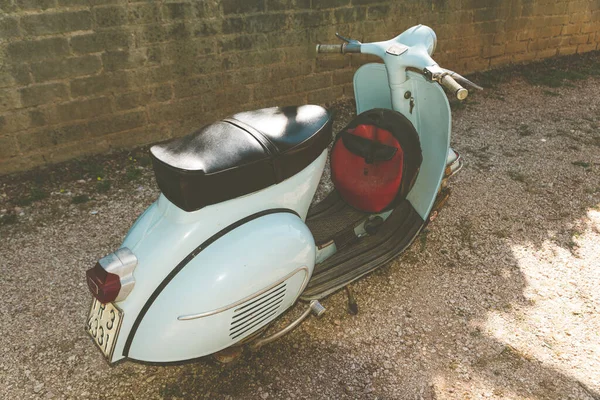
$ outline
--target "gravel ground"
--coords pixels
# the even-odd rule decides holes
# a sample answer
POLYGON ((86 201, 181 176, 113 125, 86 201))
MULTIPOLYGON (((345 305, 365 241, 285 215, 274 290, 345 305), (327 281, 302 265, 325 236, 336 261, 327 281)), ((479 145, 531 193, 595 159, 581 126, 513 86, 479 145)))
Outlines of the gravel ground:
MULTIPOLYGON (((453 146, 461 152, 467 163, 453 183, 453 193, 445 209, 403 256, 352 285, 361 312, 354 317, 346 311, 346 296, 342 291, 322 301, 328 310, 322 320, 311 319, 281 340, 226 366, 207 360, 179 366, 159 367, 126 362, 110 368, 83 331, 90 300, 83 273, 100 257, 116 249, 135 217, 158 196, 144 157, 135 152, 129 160, 121 154, 97 161, 105 167, 101 174, 89 165, 82 178, 74 167, 60 167, 59 173, 0 178, 0 242, 0 299, 0 385, 3 399, 60 398, 144 398, 276 399, 297 398, 432 399, 600 399, 600 207, 600 79, 589 79, 549 91, 515 79, 479 95, 455 112, 453 146), (42 196, 31 187, 47 190, 42 196), (108 179, 112 187, 100 187, 108 179)), ((351 117, 351 104, 338 104, 338 127, 351 117)))

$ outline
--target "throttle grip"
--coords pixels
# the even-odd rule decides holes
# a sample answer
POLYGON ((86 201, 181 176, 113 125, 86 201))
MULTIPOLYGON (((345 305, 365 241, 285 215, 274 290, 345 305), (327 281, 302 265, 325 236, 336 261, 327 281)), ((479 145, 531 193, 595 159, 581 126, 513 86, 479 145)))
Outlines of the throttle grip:
POLYGON ((458 100, 465 100, 469 94, 468 90, 463 87, 450 75, 446 75, 442 77, 440 82, 443 86, 451 92, 455 94, 458 100))
POLYGON ((338 53, 342 54, 343 52, 343 44, 318 44, 316 47, 317 53, 338 53))

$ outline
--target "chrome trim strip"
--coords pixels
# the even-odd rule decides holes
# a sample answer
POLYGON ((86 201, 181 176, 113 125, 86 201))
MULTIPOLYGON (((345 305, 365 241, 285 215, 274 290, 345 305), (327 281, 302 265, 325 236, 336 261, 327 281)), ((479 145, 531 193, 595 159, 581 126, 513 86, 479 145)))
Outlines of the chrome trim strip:
POLYGON ((202 313, 196 314, 192 314, 180 316, 177 319, 181 321, 185 321, 197 319, 206 317, 220 313, 236 307, 265 293, 282 283, 296 274, 301 271, 305 271, 305 275, 303 283, 302 282, 300 293, 302 292, 308 282, 309 272, 308 267, 304 266, 293 271, 276 282, 270 286, 258 292, 253 294, 233 303, 223 307, 210 311, 202 313))

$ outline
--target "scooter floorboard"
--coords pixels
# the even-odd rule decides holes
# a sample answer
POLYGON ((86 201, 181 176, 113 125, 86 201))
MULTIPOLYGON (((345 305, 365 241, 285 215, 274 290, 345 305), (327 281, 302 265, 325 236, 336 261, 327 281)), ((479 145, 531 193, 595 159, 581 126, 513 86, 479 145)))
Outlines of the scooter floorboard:
POLYGON ((368 217, 369 213, 362 212, 351 207, 341 198, 335 189, 324 199, 316 205, 310 208, 306 222, 312 233, 316 244, 320 245, 328 242, 339 233, 349 227, 357 224, 361 221, 368 217))
MULTIPOLYGON (((408 247, 424 225, 423 220, 408 201, 403 201, 393 212, 375 235, 369 235, 359 239, 321 263, 316 265, 313 275, 301 297, 304 300, 320 299, 328 295, 377 268, 397 256, 408 247)), ((318 210, 320 213, 314 212, 306 222, 312 232, 313 227, 319 227, 319 234, 323 233, 324 229, 320 227, 323 221, 329 219, 328 213, 324 210, 318 210)), ((346 225, 329 231, 334 234, 356 223, 369 214, 360 213, 360 218, 353 222, 355 216, 359 216, 346 211, 337 211, 353 217, 346 220, 346 225)), ((329 201, 328 208, 332 213, 336 210, 346 210, 339 202, 345 203, 334 193, 332 199, 326 199, 322 202, 329 201)))

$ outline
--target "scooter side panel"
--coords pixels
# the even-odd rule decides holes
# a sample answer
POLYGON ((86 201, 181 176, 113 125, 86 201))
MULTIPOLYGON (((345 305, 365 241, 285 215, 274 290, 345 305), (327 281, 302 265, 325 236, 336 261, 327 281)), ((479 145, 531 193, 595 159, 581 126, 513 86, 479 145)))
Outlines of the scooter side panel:
POLYGON ((248 216, 267 210, 283 208, 293 210, 304 219, 319 182, 327 157, 326 150, 313 163, 293 177, 273 186, 252 194, 207 207, 194 212, 186 212, 178 208, 161 195, 157 201, 138 219, 126 237, 122 245, 131 249, 138 259, 138 265, 134 271, 135 287, 129 296, 123 301, 116 304, 124 311, 124 317, 111 362, 115 362, 125 356, 127 340, 142 309, 160 284, 174 268, 202 243, 221 230, 248 216))
POLYGON ((378 63, 370 63, 362 66, 355 73, 353 82, 357 109, 357 114, 376 108, 392 109, 392 105, 391 94, 385 65, 378 63))
POLYGON ((387 108, 400 112, 410 120, 419 134, 423 156, 423 160, 419 174, 413 187, 407 198, 422 218, 427 219, 435 200, 438 189, 441 183, 449 152, 451 129, 451 112, 447 98, 442 88, 436 83, 429 82, 420 74, 409 72, 407 80, 399 87, 398 92, 411 94, 407 98, 403 95, 393 101, 391 95, 385 64, 372 63, 364 65, 357 70, 354 79, 354 84, 357 107, 357 114, 375 108, 387 108))
POLYGON ((258 218, 236 228, 201 250, 168 284, 152 304, 138 328, 130 349, 129 357, 138 360, 154 362, 169 362, 186 360, 210 354, 230 346, 251 334, 278 316, 293 304, 309 280, 314 267, 316 249, 312 235, 301 219, 290 213, 277 213, 258 218))
MULTIPOLYGON (((406 83, 410 85, 410 89, 415 100, 415 104, 411 118, 416 127, 420 137, 423 159, 419 174, 412 189, 407 198, 422 218, 427 219, 435 201, 443 177, 450 146, 451 126, 451 112, 447 97, 441 86, 436 83, 428 82, 422 75, 410 73, 410 79, 406 83)), ((406 100, 402 106, 406 107, 406 100)))

